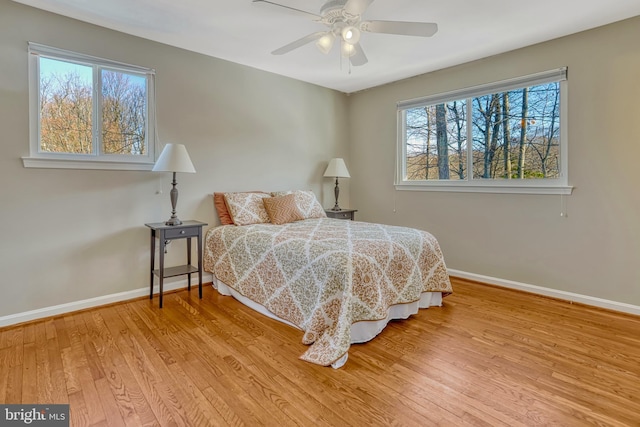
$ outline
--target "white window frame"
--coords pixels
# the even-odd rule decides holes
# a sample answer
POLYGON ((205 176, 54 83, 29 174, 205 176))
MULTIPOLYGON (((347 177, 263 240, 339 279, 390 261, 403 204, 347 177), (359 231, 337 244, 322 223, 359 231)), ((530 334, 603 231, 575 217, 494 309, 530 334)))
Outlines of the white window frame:
POLYGON ((557 69, 506 80, 399 102, 397 104, 397 143, 395 188, 399 190, 422 191, 475 192, 496 193, 559 194, 567 195, 571 194, 573 187, 568 184, 568 100, 567 67, 557 69), (429 180, 411 181, 406 179, 406 117, 405 113, 408 109, 466 99, 467 117, 467 166, 470 162, 472 134, 473 130, 469 122, 472 115, 472 104, 471 99, 475 97, 508 91, 553 82, 560 82, 560 169, 558 178, 530 179, 472 179, 473 167, 467 167, 468 173, 464 180, 429 180))
POLYGON ((29 66, 29 111, 30 153, 28 157, 22 157, 24 167, 31 168, 97 169, 108 170, 151 170, 155 161, 155 147, 156 143, 155 130, 155 70, 148 68, 123 63, 30 42, 28 46, 29 66), (93 120, 94 124, 92 146, 92 153, 88 154, 62 153, 42 152, 40 148, 40 66, 40 57, 75 63, 93 68, 93 120), (144 77, 146 81, 146 155, 105 154, 101 152, 102 144, 100 133, 101 120, 99 118, 102 95, 100 76, 102 69, 117 71, 144 77))

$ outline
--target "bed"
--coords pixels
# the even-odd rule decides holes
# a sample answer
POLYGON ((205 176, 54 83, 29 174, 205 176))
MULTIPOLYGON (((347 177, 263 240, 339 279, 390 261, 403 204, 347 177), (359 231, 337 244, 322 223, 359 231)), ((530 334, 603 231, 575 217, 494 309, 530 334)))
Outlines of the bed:
POLYGON ((289 194, 246 193, 253 202, 241 201, 242 209, 234 208, 230 197, 225 197, 225 202, 237 224, 222 225, 208 230, 205 240, 204 269, 214 275, 214 286, 221 294, 233 296, 253 309, 296 327, 304 332, 302 341, 310 346, 300 359, 325 366, 341 367, 346 362, 350 344, 369 340, 378 335, 391 319, 406 318, 423 308, 442 304, 442 298, 452 292, 442 253, 436 239, 427 232, 410 228, 328 218, 319 209, 315 196, 304 195, 311 199, 306 205, 297 191, 289 194), (242 218, 241 210, 251 211, 255 217, 261 216, 259 199, 265 205, 288 195, 288 208, 278 207, 278 212, 288 211, 285 220, 279 219, 268 210, 266 216, 270 221, 242 218), (308 204, 314 207, 316 213, 310 213, 308 204))

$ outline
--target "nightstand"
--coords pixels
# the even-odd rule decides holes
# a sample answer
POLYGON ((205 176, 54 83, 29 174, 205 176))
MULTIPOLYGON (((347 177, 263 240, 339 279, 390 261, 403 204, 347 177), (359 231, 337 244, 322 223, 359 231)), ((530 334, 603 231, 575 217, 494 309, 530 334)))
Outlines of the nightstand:
POLYGON ((355 212, 357 212, 357 210, 353 209, 343 209, 339 210, 325 210, 327 217, 331 218, 340 219, 352 220, 352 222, 355 218, 355 212))
POLYGON ((164 222, 158 223, 151 223, 145 224, 151 231, 150 252, 151 250, 150 275, 150 299, 153 299, 153 289, 154 275, 159 276, 159 307, 163 308, 163 286, 164 278, 184 275, 188 275, 188 290, 191 291, 191 273, 198 273, 199 285, 199 298, 202 299, 202 228, 208 224, 197 221, 183 221, 181 225, 168 226, 164 222), (165 268, 164 263, 165 247, 168 241, 187 238, 187 264, 178 266, 165 268), (193 237, 197 238, 198 262, 198 268, 191 265, 191 240, 193 237), (155 257, 156 237, 159 241, 159 268, 154 270, 155 262, 155 257))

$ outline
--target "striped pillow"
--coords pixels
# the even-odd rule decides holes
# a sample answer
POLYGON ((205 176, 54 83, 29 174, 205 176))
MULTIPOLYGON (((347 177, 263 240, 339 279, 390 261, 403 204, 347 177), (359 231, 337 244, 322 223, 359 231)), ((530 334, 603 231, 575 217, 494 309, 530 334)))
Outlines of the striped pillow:
POLYGON ((299 210, 296 204, 296 200, 294 194, 290 194, 285 196, 264 198, 263 203, 271 222, 271 223, 279 225, 305 219, 299 210))
POLYGON ((323 218, 327 216, 322 206, 317 199, 313 191, 307 190, 298 190, 296 191, 272 192, 270 196, 276 197, 290 194, 294 195, 297 206, 304 219, 317 218, 323 218))

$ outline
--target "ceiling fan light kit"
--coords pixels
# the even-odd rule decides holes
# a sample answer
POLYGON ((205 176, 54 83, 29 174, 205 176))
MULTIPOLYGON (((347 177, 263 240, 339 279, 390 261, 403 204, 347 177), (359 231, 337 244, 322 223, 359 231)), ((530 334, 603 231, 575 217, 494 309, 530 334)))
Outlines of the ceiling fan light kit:
POLYGON ((316 45, 321 52, 325 54, 327 54, 331 51, 333 44, 335 40, 335 37, 333 33, 329 32, 321 37, 317 40, 316 45))
POLYGON ((350 44, 353 45, 359 42, 360 38, 360 30, 353 26, 346 26, 342 31, 342 37, 345 42, 350 44))
POLYGON ((341 43, 341 56, 349 58, 351 65, 360 66, 366 64, 368 60, 360 44, 361 32, 367 32, 424 37, 429 37, 435 34, 438 29, 437 24, 421 22, 385 21, 362 21, 362 15, 374 0, 328 0, 322 6, 318 15, 266 0, 253 0, 254 3, 261 2, 295 11, 306 16, 311 16, 313 20, 326 26, 328 30, 310 34, 273 51, 272 54, 279 55, 287 53, 314 41, 321 53, 328 54, 331 50, 336 38, 340 38, 341 43))
POLYGON ((344 42, 341 46, 341 55, 346 58, 349 58, 357 53, 356 52, 354 45, 344 42))

